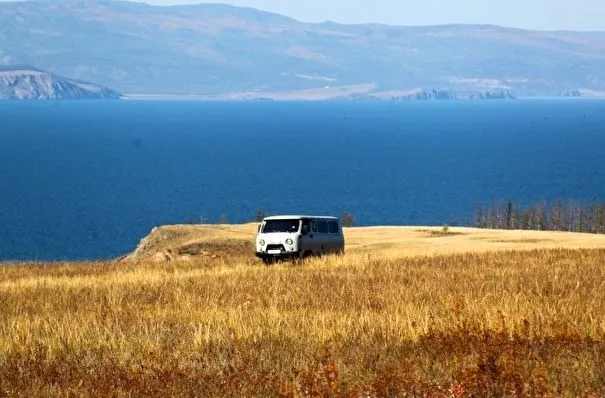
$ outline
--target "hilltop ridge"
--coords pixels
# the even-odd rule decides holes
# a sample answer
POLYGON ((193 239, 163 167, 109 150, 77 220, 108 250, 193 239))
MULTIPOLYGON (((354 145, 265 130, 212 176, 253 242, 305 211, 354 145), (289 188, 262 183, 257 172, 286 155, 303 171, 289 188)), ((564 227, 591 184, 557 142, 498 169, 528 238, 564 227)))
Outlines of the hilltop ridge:
POLYGON ((120 98, 120 94, 113 90, 89 82, 61 77, 32 66, 26 65, 17 65, 13 66, 0 66, 0 99, 17 99, 21 100, 26 99, 46 100, 53 99, 116 99, 120 98))
MULTIPOLYGON (((365 227, 343 228, 345 239, 345 253, 373 252, 380 253, 391 252, 408 257, 413 257, 444 254, 490 252, 508 250, 563 249, 591 249, 605 247, 605 235, 564 232, 503 230, 493 230, 462 227, 450 227, 445 231, 440 227, 406 226, 377 226, 365 227)), ((222 258, 242 256, 254 258, 254 244, 258 223, 209 225, 167 225, 154 228, 146 237, 142 238, 134 251, 124 256, 121 260, 185 261, 206 257, 215 258, 222 258)))

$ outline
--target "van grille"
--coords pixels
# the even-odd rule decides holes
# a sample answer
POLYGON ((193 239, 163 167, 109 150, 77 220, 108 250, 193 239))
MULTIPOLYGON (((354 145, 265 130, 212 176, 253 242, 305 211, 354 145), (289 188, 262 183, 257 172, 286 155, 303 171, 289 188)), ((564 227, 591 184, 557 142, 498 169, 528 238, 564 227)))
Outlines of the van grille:
POLYGON ((279 250, 283 252, 285 252, 285 247, 281 244, 270 244, 268 245, 267 246, 267 251, 272 250, 279 250))

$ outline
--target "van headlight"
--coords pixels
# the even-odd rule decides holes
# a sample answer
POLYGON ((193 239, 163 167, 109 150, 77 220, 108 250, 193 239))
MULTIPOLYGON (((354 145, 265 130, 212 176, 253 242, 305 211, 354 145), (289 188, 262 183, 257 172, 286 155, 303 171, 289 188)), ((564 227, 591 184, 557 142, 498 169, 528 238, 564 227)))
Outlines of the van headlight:
POLYGON ((265 245, 265 241, 261 239, 259 242, 259 244, 260 246, 264 246, 265 245))
POLYGON ((287 238, 285 242, 287 245, 291 245, 293 244, 293 240, 289 238, 288 239, 287 238))

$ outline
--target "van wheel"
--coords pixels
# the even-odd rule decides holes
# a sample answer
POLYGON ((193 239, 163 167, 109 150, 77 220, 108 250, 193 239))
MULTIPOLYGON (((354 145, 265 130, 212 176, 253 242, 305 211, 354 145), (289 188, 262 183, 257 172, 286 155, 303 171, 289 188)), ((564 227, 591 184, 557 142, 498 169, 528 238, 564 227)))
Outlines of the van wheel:
POLYGON ((304 259, 308 258, 312 256, 312 252, 308 250, 303 253, 302 258, 304 259))

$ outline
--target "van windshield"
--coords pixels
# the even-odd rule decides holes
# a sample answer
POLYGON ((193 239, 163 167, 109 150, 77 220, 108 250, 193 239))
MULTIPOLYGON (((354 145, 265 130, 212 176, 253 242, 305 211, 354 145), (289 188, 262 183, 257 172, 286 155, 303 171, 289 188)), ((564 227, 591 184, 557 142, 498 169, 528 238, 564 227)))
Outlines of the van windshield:
POLYGON ((291 233, 298 232, 300 220, 296 219, 290 220, 266 220, 262 232, 265 233, 284 233, 289 232, 291 233))

